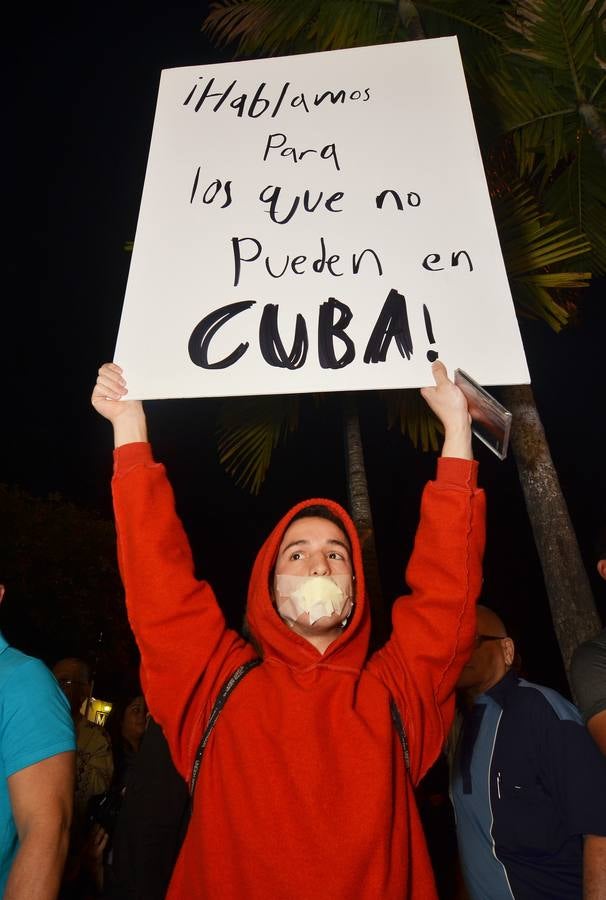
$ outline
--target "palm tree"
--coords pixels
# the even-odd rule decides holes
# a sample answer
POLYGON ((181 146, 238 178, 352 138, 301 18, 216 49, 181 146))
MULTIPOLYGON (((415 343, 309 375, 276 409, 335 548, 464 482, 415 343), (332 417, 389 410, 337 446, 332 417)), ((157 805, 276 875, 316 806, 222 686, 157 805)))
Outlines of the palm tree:
MULTIPOLYGON (((489 183, 506 266, 518 314, 543 319, 556 331, 566 324, 568 313, 563 291, 586 286, 590 272, 562 272, 563 263, 583 256, 595 273, 604 271, 606 240, 606 187, 590 183, 604 138, 599 102, 606 82, 601 72, 602 16, 592 0, 523 0, 515 5, 491 0, 398 0, 274 0, 223 0, 213 5, 204 26, 217 43, 235 43, 237 57, 332 49, 412 39, 458 33, 475 110, 491 112, 478 117, 489 183)), ((505 401, 514 414, 512 445, 542 566, 556 632, 566 669, 575 646, 600 628, 591 591, 530 386, 503 389, 505 401)), ((257 479, 269 462, 267 436, 276 434, 275 420, 270 430, 257 421, 256 435, 266 434, 264 457, 248 455, 248 470, 242 470, 238 453, 246 445, 242 434, 226 429, 222 437, 223 458, 247 481, 255 470, 257 479)), ((421 436, 423 445, 435 445, 435 423, 411 414, 410 392, 392 392, 390 414, 414 440, 421 436)), ((373 526, 367 494, 363 505, 364 533, 373 526)), ((347 466, 363 472, 359 456, 347 466)))
POLYGON ((501 129, 512 136, 520 175, 537 182, 547 207, 557 214, 571 217, 588 238, 592 247, 588 263, 595 274, 606 272, 606 232, 603 225, 606 203, 606 180, 603 173, 606 160, 606 49, 605 8, 594 1, 583 3, 572 0, 523 0, 511 7, 504 18, 508 32, 505 36, 507 52, 514 65, 494 67, 483 74, 489 89, 497 98, 501 129))

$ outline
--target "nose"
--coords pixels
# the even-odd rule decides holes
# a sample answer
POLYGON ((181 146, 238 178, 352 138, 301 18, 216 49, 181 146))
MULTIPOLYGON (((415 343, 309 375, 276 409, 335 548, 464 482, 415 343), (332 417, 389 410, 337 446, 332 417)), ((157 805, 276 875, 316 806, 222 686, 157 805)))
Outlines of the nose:
POLYGON ((330 571, 329 562, 322 553, 316 553, 310 561, 310 574, 316 576, 327 575, 330 571))

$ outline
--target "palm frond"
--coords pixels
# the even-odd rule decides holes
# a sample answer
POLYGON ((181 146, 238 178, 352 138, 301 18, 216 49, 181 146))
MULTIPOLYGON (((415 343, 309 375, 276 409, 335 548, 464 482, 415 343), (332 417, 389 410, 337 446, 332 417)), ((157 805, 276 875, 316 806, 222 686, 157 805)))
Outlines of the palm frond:
POLYGON ((368 0, 350 0, 346 5, 340 0, 325 0, 321 4, 316 18, 309 32, 318 50, 327 50, 370 45, 383 43, 394 39, 394 27, 398 23, 396 4, 391 7, 368 0))
POLYGON ((236 45, 235 55, 241 58, 262 54, 269 55, 317 50, 327 50, 381 43, 406 38, 397 16, 397 5, 393 2, 385 3, 372 0, 313 0, 299 0, 294 4, 288 0, 217 0, 211 6, 202 28, 218 46, 236 45))
POLYGON ((217 433, 220 462, 237 483, 254 494, 258 494, 271 462, 273 451, 297 427, 299 407, 298 396, 261 396, 226 399, 220 409, 217 433))
POLYGON ((493 65, 491 71, 486 73, 483 90, 489 92, 502 133, 512 133, 520 175, 532 175, 540 160, 544 163, 545 177, 549 177, 562 160, 575 151, 579 122, 577 106, 572 95, 555 91, 548 73, 511 65, 510 58, 506 65, 493 65))
POLYGON ((571 219, 579 231, 585 234, 591 246, 584 264, 597 275, 606 274, 606 176, 602 159, 594 143, 587 134, 580 133, 577 144, 577 150, 569 165, 549 184, 544 197, 546 207, 559 217, 571 219))
POLYGON ((512 33, 511 48, 521 56, 536 60, 558 72, 565 72, 567 80, 571 79, 580 88, 584 78, 588 76, 589 70, 599 71, 599 64, 596 58, 596 40, 599 35, 603 12, 599 5, 589 3, 585 0, 519 0, 514 4, 507 4, 505 19, 512 33))
POLYGON ((412 389, 382 392, 386 405, 389 428, 398 427, 403 435, 407 435, 415 447, 421 447, 425 453, 429 450, 436 451, 439 445, 439 436, 444 433, 441 424, 431 411, 421 396, 418 390, 412 389))
POLYGON ((529 190, 520 182, 503 191, 493 198, 493 207, 505 264, 516 309, 520 315, 543 319, 557 332, 568 320, 568 311, 564 303, 558 300, 557 291, 582 288, 588 285, 590 272, 561 271, 563 264, 587 254, 591 247, 585 236, 569 224, 541 211, 536 200, 529 190))
POLYGON ((554 177, 573 161, 578 149, 579 137, 591 133, 596 144, 604 140, 600 118, 606 92, 606 36, 604 4, 583 0, 520 0, 520 2, 499 4, 510 37, 483 47, 482 52, 463 53, 474 96, 480 98, 483 119, 487 116, 492 130, 511 135, 517 158, 519 174, 534 181, 541 193, 554 177), (581 111, 586 116, 587 122, 579 116, 581 111))
MULTIPOLYGON (((235 45, 235 56, 242 58, 259 54, 272 55, 302 41, 305 46, 304 36, 317 15, 321 0, 298 0, 296 7, 281 0, 219 0, 212 4, 203 25, 203 29, 218 46, 235 45)), ((307 49, 311 49, 310 41, 307 49)))
POLYGON ((503 17, 502 4, 497 0, 467 0, 463 3, 459 0, 419 0, 415 4, 421 16, 428 37, 438 37, 456 34, 460 44, 463 56, 467 56, 470 62, 476 57, 492 46, 505 46, 510 36, 503 17))

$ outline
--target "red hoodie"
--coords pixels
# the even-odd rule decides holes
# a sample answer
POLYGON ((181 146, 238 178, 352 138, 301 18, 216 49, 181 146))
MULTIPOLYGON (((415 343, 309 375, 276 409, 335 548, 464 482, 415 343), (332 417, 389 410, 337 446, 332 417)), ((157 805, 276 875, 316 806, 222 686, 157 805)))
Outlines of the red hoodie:
MULTIPOLYGON (((370 623, 358 536, 348 514, 333 501, 308 500, 289 511, 265 542, 253 567, 248 596, 248 623, 263 653, 263 663, 247 674, 229 699, 210 738, 201 767, 190 827, 173 875, 168 898, 216 900, 430 900, 436 896, 433 876, 412 789, 438 756, 451 723, 456 679, 471 650, 475 631, 475 601, 480 590, 484 529, 484 495, 476 486, 477 464, 465 460, 439 459, 437 480, 426 485, 415 546, 406 574, 412 594, 398 598, 393 607, 393 633, 385 646, 367 660, 370 623), (351 544, 356 583, 356 604, 349 626, 322 654, 278 617, 270 599, 269 578, 284 530, 298 508, 322 502, 342 518, 351 544), (410 750, 410 775, 406 772, 401 745, 389 711, 392 696, 405 724, 410 750)), ((194 577, 192 557, 163 466, 154 463, 148 443, 125 445, 116 451, 113 486, 120 561, 130 619, 142 656, 142 684, 152 715, 163 726, 177 768, 188 780, 199 741, 213 704, 226 678, 242 663, 256 656, 254 648, 226 625, 210 585, 194 577)))

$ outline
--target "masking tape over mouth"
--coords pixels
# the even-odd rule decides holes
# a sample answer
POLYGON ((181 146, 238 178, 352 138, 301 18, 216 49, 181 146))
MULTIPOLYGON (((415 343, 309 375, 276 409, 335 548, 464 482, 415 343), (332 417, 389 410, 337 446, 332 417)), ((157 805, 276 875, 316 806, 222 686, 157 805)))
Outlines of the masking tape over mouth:
POLYGON ((349 573, 326 576, 305 576, 286 574, 275 575, 275 583, 276 607, 281 617, 295 623, 303 614, 308 616, 307 623, 311 625, 320 618, 346 612, 351 605, 353 593, 353 581, 349 573))

